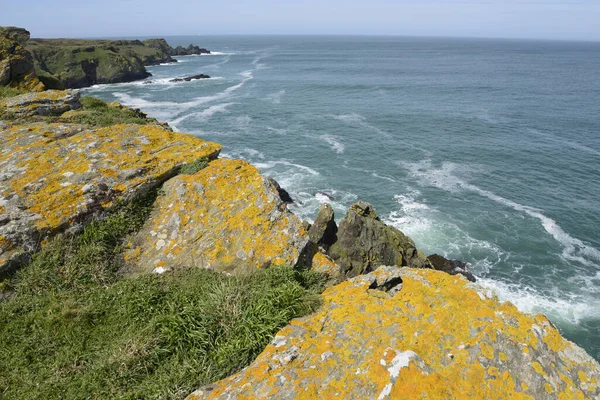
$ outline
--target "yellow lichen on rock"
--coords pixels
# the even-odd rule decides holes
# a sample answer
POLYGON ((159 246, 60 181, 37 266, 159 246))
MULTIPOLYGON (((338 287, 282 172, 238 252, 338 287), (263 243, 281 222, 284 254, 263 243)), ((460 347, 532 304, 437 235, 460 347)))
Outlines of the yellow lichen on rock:
POLYGON ((323 294, 324 304, 316 314, 292 322, 280 331, 254 363, 236 375, 198 390, 188 399, 235 398, 311 399, 315 398, 440 399, 573 399, 598 398, 600 391, 597 386, 585 384, 584 377, 600 377, 600 365, 574 344, 564 339, 545 317, 522 314, 511 303, 503 303, 463 278, 437 271, 402 268, 383 267, 371 273, 352 279, 329 289, 323 294))
POLYGON ((216 158, 221 148, 219 144, 206 142, 193 136, 171 132, 152 126, 128 125, 117 125, 100 129, 90 129, 80 124, 40 124, 8 125, 0 134, 3 145, 0 151, 0 165, 4 179, 0 191, 0 201, 9 216, 10 222, 0 227, 0 233, 27 251, 34 251, 42 239, 49 234, 66 229, 82 221, 85 217, 102 211, 119 199, 132 197, 150 187, 161 183, 176 174, 179 167, 203 157, 216 158))
POLYGON ((187 267, 211 268, 218 271, 240 273, 273 265, 293 266, 297 264, 302 251, 308 242, 308 236, 300 220, 287 210, 276 189, 270 181, 262 177, 257 169, 246 161, 221 159, 212 162, 204 169, 193 175, 180 175, 168 181, 163 187, 164 195, 157 200, 152 215, 135 239, 133 248, 127 258, 136 258, 135 253, 139 254, 139 263, 133 270, 140 272, 187 267))

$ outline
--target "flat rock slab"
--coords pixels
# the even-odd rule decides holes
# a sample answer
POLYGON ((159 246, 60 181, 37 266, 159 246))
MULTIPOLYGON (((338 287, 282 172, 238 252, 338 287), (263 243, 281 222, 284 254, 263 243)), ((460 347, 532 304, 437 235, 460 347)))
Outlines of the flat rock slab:
POLYGON ((561 337, 556 328, 542 315, 529 315, 519 312, 510 302, 503 303, 463 277, 433 270, 390 267, 382 267, 370 274, 357 277, 328 289, 324 294, 324 303, 319 312, 307 317, 294 320, 277 334, 272 342, 250 366, 233 376, 200 389, 189 396, 189 400, 262 398, 269 399, 422 399, 586 399, 597 399, 600 394, 600 365, 583 350, 561 337))
POLYGON ((80 94, 77 92, 66 90, 64 91, 47 91, 36 93, 34 92, 8 98, 0 102, 0 107, 17 117, 46 116, 58 116, 64 113, 81 107, 79 100, 80 94))
POLYGON ((222 272, 239 274, 274 265, 295 266, 308 242, 308 235, 299 219, 288 211, 275 186, 260 174, 256 167, 244 161, 220 159, 210 162, 207 167, 193 175, 180 175, 166 182, 163 188, 164 194, 158 198, 150 218, 131 244, 131 249, 126 255, 127 262, 135 265, 133 273, 161 272, 182 267, 194 267, 207 268, 222 272))
POLYGON ((119 125, 98 129, 91 129, 83 125, 69 124, 36 124, 16 125, 3 123, 0 127, 0 222, 0 272, 13 260, 21 254, 36 251, 43 239, 55 233, 76 227, 93 215, 99 215, 118 200, 131 198, 167 180, 176 174, 180 166, 203 157, 216 158, 221 150, 220 144, 207 142, 190 135, 175 133, 153 126, 131 125, 119 125))

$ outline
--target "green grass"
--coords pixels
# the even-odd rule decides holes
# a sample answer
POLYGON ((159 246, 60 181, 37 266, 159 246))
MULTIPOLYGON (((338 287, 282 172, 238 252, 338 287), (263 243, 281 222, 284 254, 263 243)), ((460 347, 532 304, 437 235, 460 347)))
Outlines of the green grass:
POLYGON ((17 96, 21 94, 26 93, 26 91, 21 90, 14 88, 4 86, 0 86, 0 98, 5 98, 17 96))
POLYGON ((99 99, 92 97, 82 97, 81 101, 83 108, 70 115, 69 120, 71 122, 103 127, 119 124, 138 124, 142 125, 156 123, 156 120, 152 118, 140 118, 134 111, 127 109, 122 109, 110 106, 105 102, 99 99))
POLYGON ((179 173, 181 174, 190 175, 194 174, 208 166, 209 161, 208 158, 204 157, 192 162, 184 165, 180 167, 179 173))
POLYGON ((318 305, 325 278, 312 272, 276 266, 244 277, 233 277, 197 269, 184 270, 176 273, 125 278, 118 276, 122 266, 120 259, 122 239, 138 229, 147 217, 155 194, 150 194, 136 202, 122 205, 106 220, 91 223, 80 236, 56 238, 4 284, 13 288, 14 294, 6 300, 0 300, 0 398, 12 399, 55 398, 77 399, 102 398, 145 399, 165 399, 182 398, 201 386, 228 376, 249 364, 262 350, 276 332, 293 318, 312 312, 318 305))

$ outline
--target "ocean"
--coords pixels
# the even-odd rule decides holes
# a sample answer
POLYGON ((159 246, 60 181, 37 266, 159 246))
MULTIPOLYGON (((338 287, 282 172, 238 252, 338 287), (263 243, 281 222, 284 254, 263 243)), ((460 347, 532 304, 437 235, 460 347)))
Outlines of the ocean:
POLYGON ((341 220, 348 206, 359 199, 372 203, 381 219, 412 237, 420 250, 468 262, 480 284, 494 290, 500 299, 510 301, 524 312, 542 312, 569 338, 600 360, 600 79, 600 43, 511 40, 329 36, 210 36, 202 37, 167 37, 171 46, 195 44, 213 50, 213 55, 177 57, 179 63, 149 67, 150 81, 96 86, 82 92, 135 107, 177 129, 223 145, 222 156, 246 159, 280 183, 297 202, 289 208, 302 219, 312 221, 321 202, 330 202, 341 220), (174 84, 168 80, 203 73, 212 78, 174 84))

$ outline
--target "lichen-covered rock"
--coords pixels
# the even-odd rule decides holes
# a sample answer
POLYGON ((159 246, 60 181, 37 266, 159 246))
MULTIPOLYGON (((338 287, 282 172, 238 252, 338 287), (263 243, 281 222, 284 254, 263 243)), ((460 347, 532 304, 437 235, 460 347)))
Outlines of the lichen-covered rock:
POLYGON ((59 116, 68 111, 79 109, 81 106, 79 93, 72 91, 47 91, 38 93, 34 92, 8 98, 0 102, 0 106, 7 112, 17 117, 46 116, 59 116))
POLYGON ((164 195, 157 200, 153 213, 141 231, 132 242, 132 248, 125 257, 129 262, 137 265, 133 272, 159 272, 180 267, 193 267, 208 268, 218 271, 238 274, 273 265, 294 266, 303 262, 304 250, 308 242, 308 235, 299 219, 288 211, 276 188, 269 179, 264 178, 255 167, 244 161, 221 159, 212 162, 204 169, 193 175, 180 175, 168 181, 163 187, 164 195))
POLYGON ((420 268, 431 268, 430 263, 422 253, 417 250, 413 241, 397 229, 383 223, 378 217, 371 205, 363 201, 359 201, 350 207, 344 219, 340 222, 337 234, 337 240, 330 248, 327 254, 342 268, 342 273, 349 277, 355 276, 372 271, 382 265, 410 266, 420 268))
POLYGON ((129 125, 117 125, 99 129, 90 129, 84 125, 33 123, 21 125, 7 123, 0 131, 0 239, 0 272, 20 260, 20 256, 37 250, 43 239, 54 233, 77 227, 91 216, 100 214, 113 205, 116 200, 131 198, 167 180, 176 174, 180 166, 204 157, 216 158, 221 148, 219 144, 207 142, 190 135, 175 133, 153 126, 129 125))
POLYGON ((482 289, 458 275, 453 276, 435 270, 388 267, 382 267, 374 272, 342 283, 325 291, 323 305, 317 313, 301 319, 294 320, 277 334, 272 342, 254 362, 240 373, 194 392, 188 399, 244 399, 248 398, 289 399, 351 398, 359 399, 597 399, 600 395, 600 365, 583 350, 562 337, 545 316, 523 314, 508 302, 502 303, 482 289))
POLYGON ((8 27, 0 27, 0 86, 8 86, 24 90, 35 91, 40 91, 45 89, 44 85, 37 77, 34 70, 34 63, 31 54, 23 47, 29 38, 29 32, 22 28, 8 27))

